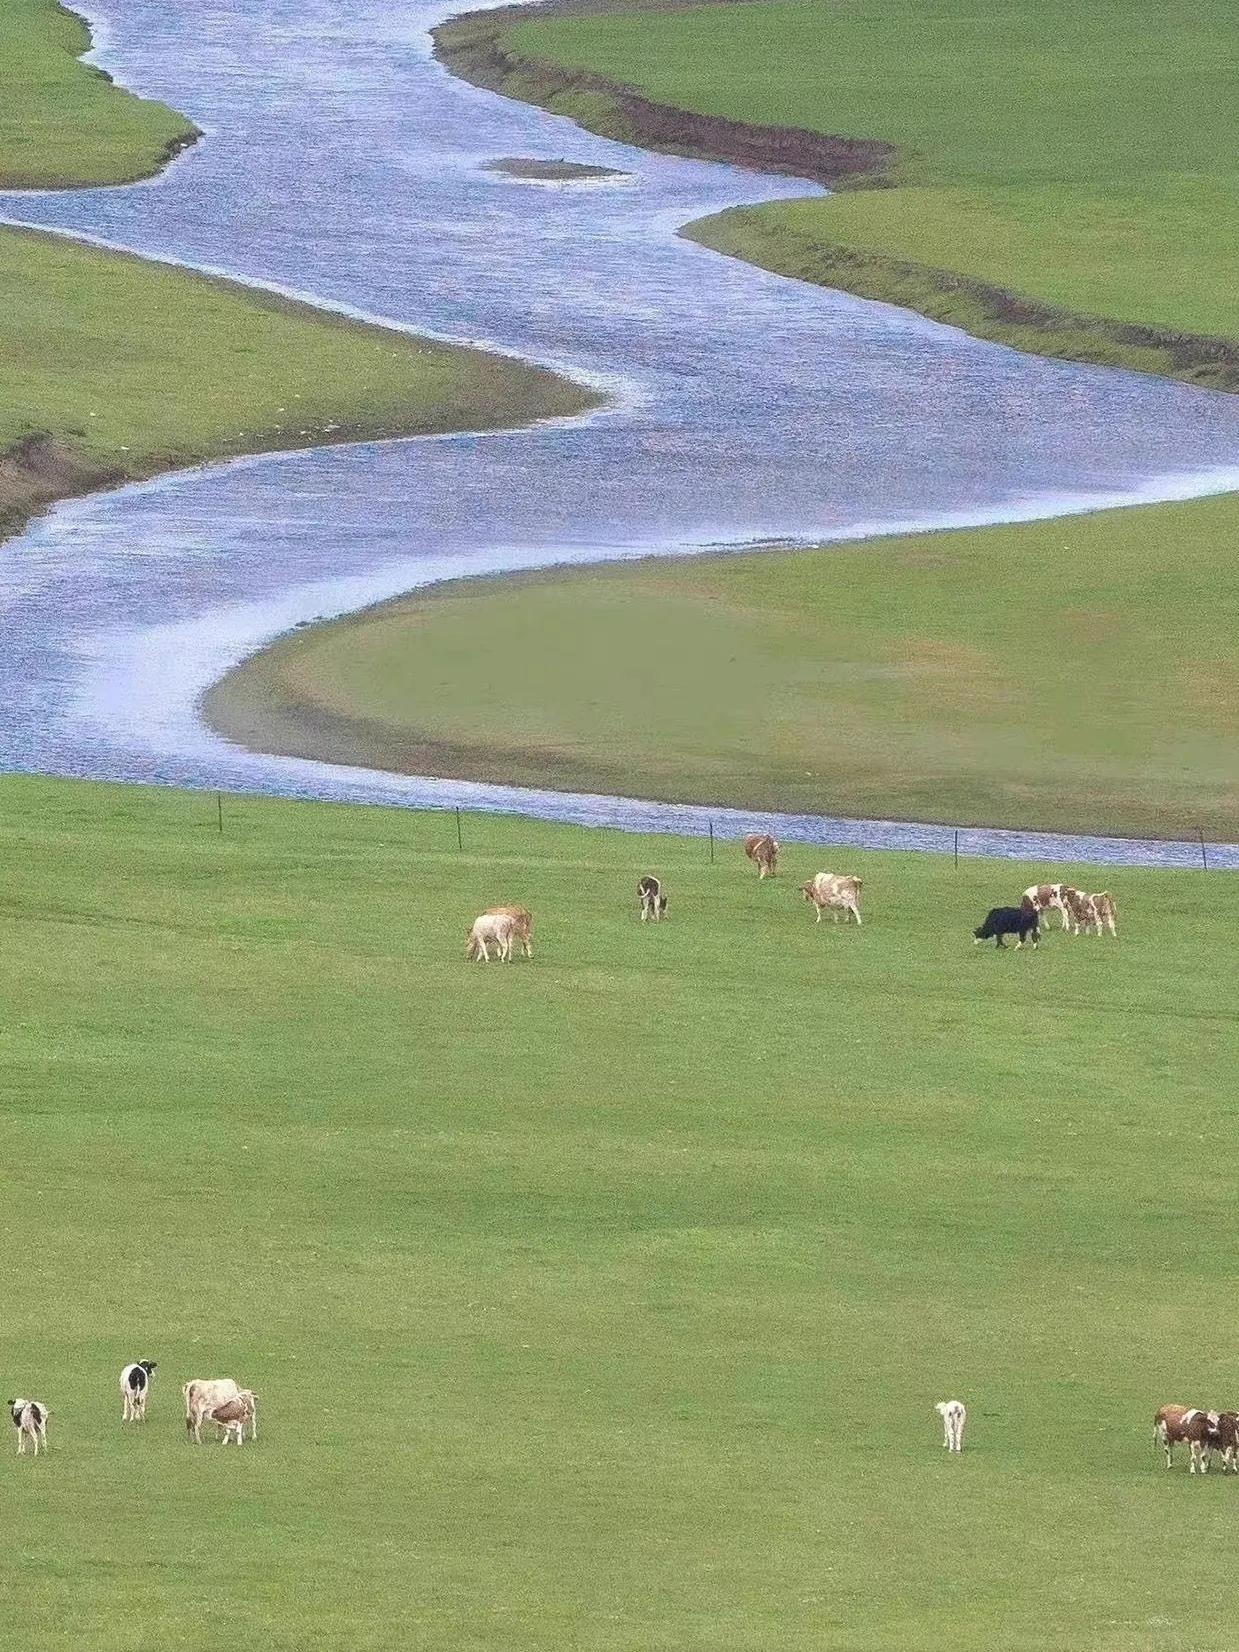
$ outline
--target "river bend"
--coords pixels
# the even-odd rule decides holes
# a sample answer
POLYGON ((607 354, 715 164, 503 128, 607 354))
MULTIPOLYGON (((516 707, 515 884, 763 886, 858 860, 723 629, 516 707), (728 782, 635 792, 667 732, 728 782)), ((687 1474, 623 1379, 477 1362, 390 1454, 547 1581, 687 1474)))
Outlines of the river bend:
MULTIPOLYGON (((895 309, 779 278, 677 239, 676 226, 729 205, 811 193, 805 183, 628 149, 454 79, 431 59, 427 30, 453 7, 374 0, 90 0, 99 61, 127 86, 183 109, 207 135, 156 180, 129 188, 0 196, 1 215, 274 286, 413 329, 526 355, 609 387, 613 404, 583 419, 508 433, 377 443, 234 462, 60 505, 0 553, 0 768, 374 802, 517 809, 563 819, 664 830, 740 830, 754 815, 400 777, 244 752, 205 730, 195 709, 204 689, 238 659, 294 624, 347 611, 441 577, 758 542, 848 539, 886 530, 1020 518, 1239 488, 1239 399, 1119 371, 1034 359, 895 309), (557 157, 622 169, 627 180, 547 186, 483 171, 480 163, 501 155, 557 157)), ((1199 847, 977 832, 964 835, 963 851, 1199 865, 1199 847)), ((952 839, 939 828, 766 816, 784 836, 879 846, 942 847, 952 839)), ((1239 849, 1212 851, 1213 864, 1239 865, 1239 849)))

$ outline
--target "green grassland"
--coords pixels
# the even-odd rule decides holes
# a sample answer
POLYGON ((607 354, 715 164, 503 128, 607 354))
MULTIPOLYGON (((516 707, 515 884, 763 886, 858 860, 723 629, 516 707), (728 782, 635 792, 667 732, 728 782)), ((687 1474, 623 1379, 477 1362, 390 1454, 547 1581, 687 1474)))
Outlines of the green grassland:
POLYGON ((157 101, 140 98, 116 86, 104 72, 79 60, 91 45, 89 29, 80 16, 51 0, 6 0, 0 11, 0 188, 35 188, 100 185, 130 181, 152 175, 175 151, 198 137, 197 128, 180 113, 157 101))
POLYGON ((781 810, 1173 836, 1196 830, 1233 839, 1239 830, 1239 675, 1234 658, 1233 617, 1239 597, 1234 495, 1195 502, 806 551, 667 560, 457 583, 288 637, 244 664, 208 697, 208 715, 245 744, 402 770, 781 810))
MULTIPOLYGON (((67 494, 229 455, 375 437, 491 427, 579 411, 595 399, 580 387, 521 362, 368 326, 252 289, 33 232, 3 229, 0 233, 0 532, 18 527, 31 510, 67 494)), ((74 57, 87 43, 82 25, 54 5, 22 0, 0 16, 0 186, 115 181, 154 170, 167 155, 171 111, 117 89, 74 57)))
POLYGON ((779 878, 759 884, 736 844, 634 837, 466 815, 462 854, 450 816, 226 799, 222 837, 210 796, 8 778, 0 783, 0 1095, 6 1143, 4 1389, 51 1405, 51 1453, 1 1459, 5 1634, 26 1652, 61 1652, 69 1635, 96 1652, 294 1652, 761 1649, 1229 1652, 1235 1637, 1224 1595, 1182 1557, 1224 1553, 1239 1486, 1164 1472, 1149 1441, 1158 1403, 1236 1403, 1233 1337, 1222 1310, 1233 1266, 1236 1030, 1231 956, 1239 883, 1223 875, 1118 872, 788 847, 779 878), (1119 942, 1048 936, 1038 955, 972 947, 969 926, 1050 869, 1119 895, 1119 942), (230 1373, 261 1393, 261 1437, 241 1452, 185 1443, 180 1381, 230 1373), (507 899, 535 910, 533 963, 466 966, 464 933, 479 907, 507 899), (823 865, 865 877, 864 928, 815 927, 795 882, 823 865), (149 1423, 123 1430, 115 1374, 133 1356, 159 1361, 149 1423), (964 1458, 947 1460, 931 1404, 958 1393, 973 1412, 964 1458), (664 876, 672 916, 657 929, 636 922, 633 882, 646 869, 664 876))
POLYGON ((604 93, 570 80, 583 71, 665 106, 756 125, 885 140, 898 146, 894 164, 879 180, 897 186, 729 212, 689 229, 695 239, 786 273, 908 304, 981 333, 1041 351, 1115 361, 1228 385, 1239 381, 1239 291, 1223 274, 1239 265, 1239 221, 1229 206, 1239 181, 1233 127, 1234 12, 1225 0, 1186 7, 1113 0, 1082 8, 1057 0, 1011 0, 997 8, 979 8, 967 0, 877 0, 865 5, 827 5, 814 0, 760 0, 754 4, 633 9, 505 22, 497 46, 512 56, 513 89, 537 96, 537 67, 568 73, 555 105, 593 126, 624 119, 604 93), (1183 343, 1182 334, 1229 341, 1218 350, 1183 343), (1124 326, 1161 331, 1162 340, 1124 335, 1124 326))

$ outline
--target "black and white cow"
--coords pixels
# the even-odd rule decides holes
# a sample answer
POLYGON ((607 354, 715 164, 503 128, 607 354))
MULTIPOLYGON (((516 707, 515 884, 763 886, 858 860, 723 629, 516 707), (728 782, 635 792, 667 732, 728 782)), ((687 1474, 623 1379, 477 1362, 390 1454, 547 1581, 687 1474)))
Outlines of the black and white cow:
POLYGON ((17 1432, 18 1443, 17 1450, 19 1455, 25 1453, 27 1441, 33 1443, 33 1454, 37 1456, 41 1447, 47 1450, 47 1420, 50 1414, 48 1408, 40 1402, 19 1397, 8 1401, 12 1421, 17 1432))
POLYGON ((142 1360, 125 1365, 120 1375, 120 1382, 123 1404, 122 1421, 145 1421, 146 1407, 152 1375, 156 1368, 156 1361, 142 1360))
POLYGON ((657 922, 665 915, 668 902, 667 897, 662 893, 660 879, 646 874, 639 879, 637 889, 639 899, 641 922, 651 919, 657 922))
POLYGON ((1021 947, 1028 939, 1035 948, 1039 943, 1039 914, 1030 904, 1019 907, 998 907, 990 910, 981 926, 974 930, 974 944, 993 938, 1000 949, 1005 948, 1004 936, 1011 934, 1017 936, 1017 947, 1021 947))

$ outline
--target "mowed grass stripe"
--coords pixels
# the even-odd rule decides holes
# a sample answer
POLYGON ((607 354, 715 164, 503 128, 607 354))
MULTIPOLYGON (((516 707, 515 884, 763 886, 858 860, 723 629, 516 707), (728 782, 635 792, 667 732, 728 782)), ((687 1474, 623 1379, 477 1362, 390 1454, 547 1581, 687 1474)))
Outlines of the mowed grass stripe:
POLYGON ((6 1382, 52 1405, 52 1454, 4 1468, 13 1531, 0 1563, 12 1635, 38 1652, 60 1646, 69 1621, 103 1652, 143 1639, 176 1648, 425 1647, 1040 1647, 1227 1647, 1228 1627, 1190 1568, 1148 1566, 1169 1528, 1177 1549, 1214 1549, 1233 1514, 1229 1484, 1164 1474, 1148 1440, 1161 1401, 1233 1402, 1227 1337, 1202 1330, 1199 1305, 1225 1291, 1233 1235, 1235 1014, 1224 959, 1236 900, 1229 877, 1056 868, 788 847, 781 876, 760 885, 737 845, 638 837, 468 816, 462 855, 449 816, 226 799, 222 839, 210 797, 10 779, 0 785, 1 1092, 6 1118, 6 1382), (1119 893, 1120 942, 1048 937, 1037 957, 972 948, 969 929, 985 909, 1050 870, 1119 893), (178 1382, 191 1374, 235 1374, 263 1396, 258 1446, 195 1452, 184 1442, 178 1382), (534 963, 467 967, 463 939, 476 910, 506 898, 535 910, 534 963), (865 927, 815 926, 795 882, 823 866, 865 877, 865 927), (121 1429, 116 1374, 129 1357, 160 1361, 146 1429, 121 1429), (958 1392, 973 1410, 968 1451, 948 1463, 931 1402, 958 1392), (658 928, 636 922, 635 877, 646 869, 664 877, 673 915, 658 928))

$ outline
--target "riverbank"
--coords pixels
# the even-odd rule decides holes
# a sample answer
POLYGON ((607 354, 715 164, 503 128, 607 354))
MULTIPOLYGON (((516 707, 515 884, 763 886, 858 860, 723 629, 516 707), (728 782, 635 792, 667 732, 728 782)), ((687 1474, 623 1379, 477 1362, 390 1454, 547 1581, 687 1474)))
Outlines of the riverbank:
MULTIPOLYGON (((357 321, 254 288, 35 230, 2 228, 0 243, 0 535, 16 534, 33 513, 63 498, 214 460, 329 443, 511 426, 580 412, 600 400, 590 391, 529 363, 357 321)), ((1 24, 0 187, 70 187, 150 176, 197 134, 198 129, 161 103, 134 97, 79 60, 90 39, 81 20, 46 0, 20 0, 1 24)))
POLYGON ((449 584, 288 636, 240 665, 206 695, 204 715, 223 734, 252 749, 401 772, 762 810, 1139 837, 1234 836, 1239 810, 1239 695, 1230 630, 1239 590, 1233 547, 1239 528, 1239 499, 1230 494, 1201 501, 803 551, 654 560, 449 584))
POLYGON ((831 198, 735 209, 686 227, 688 238, 780 273, 913 308, 981 336, 1037 353, 1135 368, 1226 390, 1239 389, 1239 297, 1217 274, 1239 259, 1233 216, 1225 207, 1236 185, 1220 69, 1228 13, 1214 0, 1178 27, 1158 14, 1020 3, 998 24, 956 0, 886 0, 863 11, 762 0, 699 7, 564 4, 469 14, 436 30, 437 53, 453 71, 474 82, 539 105, 619 140, 805 176, 844 192, 831 198))

